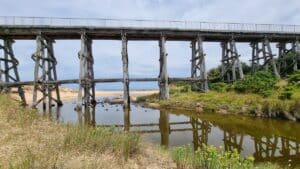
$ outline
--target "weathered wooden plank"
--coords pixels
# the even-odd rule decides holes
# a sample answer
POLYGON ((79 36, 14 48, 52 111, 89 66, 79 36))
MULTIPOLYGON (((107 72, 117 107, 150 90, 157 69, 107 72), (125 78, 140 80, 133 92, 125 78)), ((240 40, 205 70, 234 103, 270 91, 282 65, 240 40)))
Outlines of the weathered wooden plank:
POLYGON ((160 57, 159 61, 160 63, 160 67, 159 80, 160 78, 159 85, 159 91, 160 99, 164 100, 169 99, 169 94, 168 81, 167 64, 167 55, 165 46, 166 40, 166 38, 163 34, 159 42, 160 52, 160 57))
POLYGON ((123 74, 123 105, 125 109, 129 109, 130 107, 130 102, 129 85, 129 80, 128 63, 128 51, 127 47, 128 43, 127 39, 126 34, 125 32, 122 32, 122 50, 121 54, 122 52, 123 74))
MULTIPOLYGON (((15 87, 19 86, 23 86, 34 85, 34 83, 40 84, 44 83, 45 84, 59 84, 57 85, 66 84, 79 84, 79 81, 81 80, 75 79, 70 79, 66 80, 60 80, 43 82, 37 81, 38 82, 33 81, 29 81, 11 82, 7 82, 9 83, 4 82, 0 82, 0 86, 15 87)), ((168 82, 184 81, 191 82, 196 81, 200 81, 203 80, 199 78, 183 77, 174 77, 176 78, 171 77, 169 79, 168 77, 168 82)), ((106 83, 123 82, 123 78, 113 78, 111 79, 94 79, 93 82, 96 83, 106 83)), ((129 78, 128 80, 131 82, 156 82, 160 80, 159 78, 129 78)))
POLYGON ((226 76, 228 82, 232 82, 237 80, 238 79, 243 79, 244 77, 244 76, 241 63, 239 58, 240 56, 237 49, 235 40, 232 38, 231 40, 224 42, 221 43, 222 51, 222 58, 221 63, 222 61, 222 66, 221 79, 224 80, 226 76))
POLYGON ((206 70, 206 66, 205 55, 203 47, 203 37, 199 36, 198 36, 197 40, 198 48, 198 54, 200 58, 199 58, 200 74, 200 78, 202 81, 201 85, 201 89, 203 92, 207 92, 209 90, 208 87, 208 79, 206 70))
POLYGON ((120 31, 125 30, 128 34, 128 40, 159 40, 162 31, 168 38, 168 40, 185 41, 189 41, 193 40, 196 36, 200 34, 207 41, 211 41, 218 42, 229 39, 234 35, 236 42, 243 42, 258 41, 262 39, 266 36, 274 42, 294 42, 296 37, 300 36, 300 33, 280 33, 278 32, 274 33, 262 32, 222 31, 196 30, 185 30, 171 29, 163 28, 165 29, 135 28, 118 28, 84 27, 85 26, 77 27, 64 27, 34 26, 36 27, 28 26, 8 26, 0 25, 0 37, 9 36, 14 39, 35 39, 36 35, 40 32, 49 37, 55 39, 80 39, 80 32, 84 31, 88 34, 90 38, 95 39, 108 39, 121 40, 120 31))
MULTIPOLYGON (((0 66, 0 82, 2 81, 1 72, 2 74, 2 71, 5 76, 5 82, 19 82, 20 80, 18 69, 18 65, 19 63, 17 59, 15 57, 12 45, 13 45, 14 41, 14 40, 6 38, 4 40, 3 38, 4 44, 4 46, 0 45, 0 50, 1 48, 4 52, 4 58, 0 58, 0 64, 1 65, 2 64, 1 61, 3 61, 5 66, 5 68, 3 71, 0 66)), ((24 94, 24 92, 21 86, 18 87, 18 92, 21 99, 23 105, 26 105, 26 100, 24 94)), ((8 90, 4 88, 0 88, 0 93, 2 89, 3 90, 7 92, 8 90)))
POLYGON ((39 36, 36 36, 36 43, 37 47, 36 51, 32 56, 33 60, 35 61, 34 74, 34 81, 33 86, 34 84, 33 92, 33 96, 32 107, 34 108, 37 104, 37 97, 38 87, 39 75, 40 59, 44 57, 44 53, 42 45, 42 39, 41 35, 37 35, 39 36))
POLYGON ((79 81, 79 90, 77 100, 77 104, 75 108, 78 111, 82 109, 82 105, 84 105, 85 109, 86 111, 90 105, 91 106, 94 107, 96 103, 95 98, 95 88, 94 75, 93 66, 94 62, 92 54, 92 40, 87 36, 85 32, 81 32, 81 48, 79 54, 80 64, 79 81))

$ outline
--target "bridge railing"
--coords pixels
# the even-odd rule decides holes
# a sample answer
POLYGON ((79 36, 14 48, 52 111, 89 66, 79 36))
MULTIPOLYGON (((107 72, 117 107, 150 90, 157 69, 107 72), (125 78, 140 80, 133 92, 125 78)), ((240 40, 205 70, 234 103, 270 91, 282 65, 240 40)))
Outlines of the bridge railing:
POLYGON ((26 26, 64 26, 62 27, 75 26, 100 27, 107 28, 142 28, 165 29, 192 30, 213 31, 218 31, 241 32, 256 32, 279 33, 300 33, 300 25, 294 25, 272 24, 263 24, 241 23, 225 23, 205 22, 183 21, 170 21, 148 20, 128 20, 108 19, 86 18, 88 19, 76 18, 63 18, 41 17, 28 17, 6 16, 0 16, 0 25, 26 26))

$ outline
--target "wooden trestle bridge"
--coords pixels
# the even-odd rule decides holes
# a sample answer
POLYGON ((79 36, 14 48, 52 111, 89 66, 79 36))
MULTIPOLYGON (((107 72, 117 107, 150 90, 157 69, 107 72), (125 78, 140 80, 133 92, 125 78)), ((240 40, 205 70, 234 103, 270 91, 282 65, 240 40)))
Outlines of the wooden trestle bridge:
MULTIPOLYGON (((244 78, 242 67, 240 61, 236 43, 241 42, 249 42, 252 49, 252 57, 251 62, 253 71, 263 67, 267 70, 271 71, 278 77, 289 65, 298 70, 300 50, 299 40, 300 32, 300 26, 294 25, 250 24, 173 21, 131 20, 96 19, 59 18, 25 17, 0 17, 0 38, 3 39, 3 43, 0 47, 4 52, 0 59, 0 89, 6 91, 11 87, 17 87, 20 96, 24 103, 26 103, 22 86, 27 85, 34 85, 33 100, 33 108, 42 101, 44 109, 47 105, 52 106, 52 101, 56 102, 58 106, 62 105, 59 93, 59 84, 79 83, 78 101, 77 108, 93 106, 95 103, 95 83, 116 82, 122 82, 124 86, 124 107, 130 107, 129 82, 136 81, 159 81, 160 99, 169 99, 168 83, 171 81, 182 81, 201 82, 199 90, 208 91, 208 83, 205 64, 205 55, 203 45, 205 41, 216 42, 220 42, 222 50, 222 78, 225 80, 232 81, 244 78), (159 42, 160 52, 160 56, 159 60, 160 66, 159 76, 154 78, 129 78, 128 65, 129 62, 128 57, 127 44, 129 40, 153 40, 159 42), (123 65, 123 78, 106 79, 94 77, 93 67, 94 63, 92 51, 92 40, 122 40, 122 46, 121 52, 123 65), (80 70, 78 79, 59 80, 57 76, 56 67, 57 63, 53 46, 56 39, 81 39, 81 47, 78 54, 80 61, 80 70), (169 77, 167 70, 167 52, 165 46, 166 41, 190 41, 192 53, 191 60, 191 76, 184 78, 169 77), (36 40, 36 48, 33 52, 32 58, 35 64, 33 81, 20 81, 20 74, 17 69, 19 63, 13 51, 13 42, 20 39, 36 40), (279 66, 274 62, 275 55, 271 48, 270 43, 278 43, 278 58, 285 60, 284 58, 289 51, 295 53, 293 64, 291 65, 284 64, 279 66), (42 92, 42 99, 37 97, 38 92, 42 92)), ((27 56, 17 56, 20 57, 29 57, 27 56)))

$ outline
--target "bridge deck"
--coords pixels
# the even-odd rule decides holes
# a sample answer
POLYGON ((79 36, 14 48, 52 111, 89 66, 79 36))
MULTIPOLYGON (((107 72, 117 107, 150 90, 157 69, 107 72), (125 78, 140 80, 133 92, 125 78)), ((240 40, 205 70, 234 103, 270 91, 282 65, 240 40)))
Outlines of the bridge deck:
POLYGON ((35 39, 37 34, 41 33, 44 35, 54 39, 80 39, 80 33, 85 32, 90 38, 94 39, 121 40, 121 31, 125 31, 127 35, 128 40, 159 40, 162 34, 166 35, 167 40, 186 41, 190 41, 195 39, 199 35, 203 36, 204 41, 213 41, 217 42, 226 40, 231 39, 233 36, 236 42, 244 42, 259 41, 265 37, 268 37, 270 41, 277 42, 291 42, 295 41, 296 37, 300 37, 300 33, 286 33, 252 32, 224 31, 198 30, 181 30, 161 28, 112 28, 90 27, 86 27, 84 26, 80 27, 52 26, 5 26, 1 25, 0 28, 0 37, 10 37, 14 39, 35 39))
POLYGON ((300 26, 294 25, 257 24, 223 23, 196 22, 176 21, 162 21, 140 20, 124 20, 102 19, 89 19, 67 18, 48 18, 26 17, 0 17, 0 37, 8 36, 17 39, 35 39, 37 34, 41 33, 55 39, 80 39, 80 33, 84 31, 93 39, 104 39, 121 40, 120 31, 126 31, 128 40, 159 40, 161 35, 164 34, 168 40, 189 41, 194 39, 199 34, 203 37, 205 41, 220 41, 227 40, 234 37, 236 41, 243 42, 257 41, 260 40, 266 36, 272 41, 277 42, 281 41, 285 42, 294 41, 300 34, 300 26))

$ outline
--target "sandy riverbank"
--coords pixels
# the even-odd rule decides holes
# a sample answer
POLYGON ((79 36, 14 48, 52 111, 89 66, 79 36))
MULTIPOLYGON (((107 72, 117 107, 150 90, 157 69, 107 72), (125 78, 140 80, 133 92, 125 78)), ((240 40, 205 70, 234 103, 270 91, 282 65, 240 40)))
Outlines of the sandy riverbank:
MULTIPOLYGON (((78 90, 62 87, 60 87, 60 92, 61 100, 63 101, 76 99, 78 94, 78 90)), ((123 93, 123 91, 96 91, 96 97, 122 97, 123 93)), ((134 100, 139 96, 145 96, 153 94, 158 93, 158 90, 142 90, 138 91, 130 91, 130 95, 132 100, 134 100)), ((25 97, 28 104, 32 104, 33 88, 32 86, 27 86, 23 88, 25 93, 25 97)), ((11 96, 15 99, 20 100, 20 97, 18 96, 17 89, 12 89, 11 96)), ((38 98, 41 98, 42 95, 39 91, 38 94, 38 98)), ((52 94, 55 96, 55 93, 52 94)))

